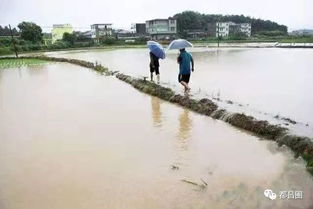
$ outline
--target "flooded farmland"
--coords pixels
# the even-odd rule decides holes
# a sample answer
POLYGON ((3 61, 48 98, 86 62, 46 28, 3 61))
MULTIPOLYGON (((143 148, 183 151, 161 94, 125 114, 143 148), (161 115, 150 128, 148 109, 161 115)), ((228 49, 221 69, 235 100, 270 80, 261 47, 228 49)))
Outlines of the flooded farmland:
MULTIPOLYGON (((313 89, 313 71, 310 69, 313 64, 313 49, 249 48, 195 48, 190 50, 194 56, 195 62, 195 72, 191 78, 192 95, 199 97, 217 98, 220 106, 234 112, 244 112, 252 115, 260 119, 268 120, 276 124, 280 124, 292 130, 294 134, 313 137, 313 125, 312 114, 313 98, 310 91, 313 89), (289 123, 289 119, 298 123, 297 124, 289 123), (278 120, 284 118, 288 120, 278 120)), ((118 50, 103 50, 58 52, 46 53, 50 56, 68 57, 102 63, 111 70, 116 70, 137 77, 149 76, 149 71, 148 66, 149 60, 147 49, 120 49, 118 50)), ((176 61, 177 51, 167 51, 167 59, 160 62, 161 80, 161 84, 181 92, 181 87, 177 82, 177 73, 178 69, 176 61)))
MULTIPOLYGON (((0 69, 0 76, 0 209, 25 208, 39 209, 44 208, 72 209, 101 208, 240 208, 310 208, 313 204, 313 179, 306 170, 303 160, 294 158, 292 153, 285 147, 280 148, 273 142, 265 141, 233 127, 221 121, 217 121, 147 95, 141 93, 113 77, 105 77, 85 68, 75 66, 68 64, 53 63, 16 69, 0 69), (264 197, 264 189, 271 189, 279 195, 279 191, 303 191, 303 198, 295 200, 279 199, 273 201, 264 197)), ((114 60, 103 60, 111 65, 114 60)))

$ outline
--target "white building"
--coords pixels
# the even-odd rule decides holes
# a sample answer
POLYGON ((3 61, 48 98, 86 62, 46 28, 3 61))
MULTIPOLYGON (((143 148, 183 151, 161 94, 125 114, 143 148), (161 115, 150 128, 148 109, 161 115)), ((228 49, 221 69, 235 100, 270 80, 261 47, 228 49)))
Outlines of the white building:
POLYGON ((232 22, 217 22, 216 25, 216 37, 227 37, 234 34, 242 33, 249 37, 251 36, 251 24, 249 23, 237 23, 239 24, 232 22))
POLYGON ((231 25, 235 23, 229 22, 217 22, 216 25, 216 37, 227 37, 229 36, 230 26, 231 25))
POLYGON ((244 33, 246 36, 250 37, 251 35, 251 24, 249 23, 243 23, 239 24, 240 26, 240 32, 244 33))
POLYGON ((155 19, 146 21, 146 32, 150 35, 152 39, 157 39, 155 40, 162 39, 170 39, 175 38, 175 37, 177 33, 177 23, 176 19, 172 18, 167 18, 169 19, 155 19))
POLYGON ((104 37, 108 37, 112 36, 113 33, 112 24, 110 23, 106 24, 95 24, 91 25, 91 28, 92 38, 98 40, 99 42, 99 39, 104 37))

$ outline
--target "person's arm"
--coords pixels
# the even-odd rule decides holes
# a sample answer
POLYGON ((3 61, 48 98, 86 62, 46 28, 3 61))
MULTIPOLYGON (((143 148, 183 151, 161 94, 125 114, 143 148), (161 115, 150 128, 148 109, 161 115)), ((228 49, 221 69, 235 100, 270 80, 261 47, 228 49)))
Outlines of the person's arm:
POLYGON ((177 63, 180 64, 181 64, 182 59, 180 55, 177 57, 177 63))
POLYGON ((192 56, 191 58, 192 70, 193 73, 194 71, 194 61, 192 56))

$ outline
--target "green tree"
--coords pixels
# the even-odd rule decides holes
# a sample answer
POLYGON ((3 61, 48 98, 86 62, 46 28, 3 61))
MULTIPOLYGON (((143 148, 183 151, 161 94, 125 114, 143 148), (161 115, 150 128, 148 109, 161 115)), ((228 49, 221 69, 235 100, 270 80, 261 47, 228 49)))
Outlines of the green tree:
POLYGON ((73 46, 77 38, 75 34, 73 32, 73 34, 66 32, 63 34, 62 40, 68 43, 72 46, 73 46))
POLYGON ((230 35, 229 38, 233 40, 243 40, 247 38, 247 35, 245 33, 241 32, 237 32, 235 33, 230 35))
POLYGON ((200 13, 192 11, 184 11, 184 12, 177 14, 173 17, 177 19, 177 25, 178 33, 183 37, 187 36, 187 35, 186 31, 190 30, 201 29, 203 26, 203 21, 202 16, 200 13))
POLYGON ((18 27, 20 30, 21 38, 25 40, 30 41, 34 43, 38 42, 42 42, 43 40, 43 36, 41 27, 35 24, 36 23, 28 22, 23 22, 19 24, 18 27))
POLYGON ((10 31, 8 27, 6 25, 3 29, 0 25, 0 36, 10 36, 10 31))
POLYGON ((13 28, 12 31, 12 33, 14 36, 19 35, 19 34, 16 28, 13 28))

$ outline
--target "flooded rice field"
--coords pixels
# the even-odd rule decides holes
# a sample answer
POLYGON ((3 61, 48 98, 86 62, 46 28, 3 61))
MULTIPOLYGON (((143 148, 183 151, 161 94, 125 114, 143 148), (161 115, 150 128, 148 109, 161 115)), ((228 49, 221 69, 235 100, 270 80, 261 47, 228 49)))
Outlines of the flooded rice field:
MULTIPOLYGON (((313 97, 310 91, 313 89, 313 72, 311 66, 313 66, 313 49, 249 48, 224 48, 219 49, 209 48, 194 48, 190 50, 195 60, 195 72, 191 78, 192 95, 196 97, 205 97, 218 99, 217 103, 222 107, 234 112, 243 112, 255 116, 256 118, 268 120, 275 124, 280 124, 292 130, 295 134, 313 137, 313 120, 311 116, 313 115, 313 97)), ((119 49, 117 50, 103 50, 58 52, 46 53, 50 56, 74 58, 100 63, 112 70, 116 70, 137 77, 149 76, 149 58, 147 49, 119 49)), ((167 59, 160 61, 161 80, 161 84, 182 92, 182 88, 177 81, 177 77, 178 67, 176 61, 177 51, 168 51, 167 59)))
MULTIPOLYGON (((304 162, 300 159, 294 159, 293 154, 285 147, 279 147, 273 142, 262 140, 227 124, 195 113, 153 97, 143 94, 113 77, 105 77, 85 68, 62 63, 47 64, 16 69, 0 69, 0 209, 30 208, 35 209, 82 209, 125 208, 129 209, 164 208, 261 208, 309 208, 313 206, 313 180, 305 168, 304 162), (302 191, 303 199, 280 199, 280 191, 302 191), (264 189, 272 189, 277 195, 276 201, 264 197, 264 189)), ((79 59, 81 55, 91 60, 95 56, 104 63, 113 68, 114 63, 120 63, 120 70, 143 74, 146 61, 138 65, 139 70, 135 72, 134 59, 125 55, 121 59, 114 55, 115 51, 108 52, 91 52, 84 55, 77 53, 67 54, 79 59), (104 58, 110 55, 112 59, 104 58)), ((144 60, 146 55, 142 49, 136 54, 144 60)), ((165 69, 165 61, 163 71, 175 75, 175 69, 165 69)), ((201 75, 200 63, 205 61, 198 58, 198 70, 201 75)), ((174 59, 176 55, 169 55, 169 60, 174 59)), ((202 80, 195 74, 194 80, 202 80)), ((125 49, 124 54, 133 54, 125 49)))

